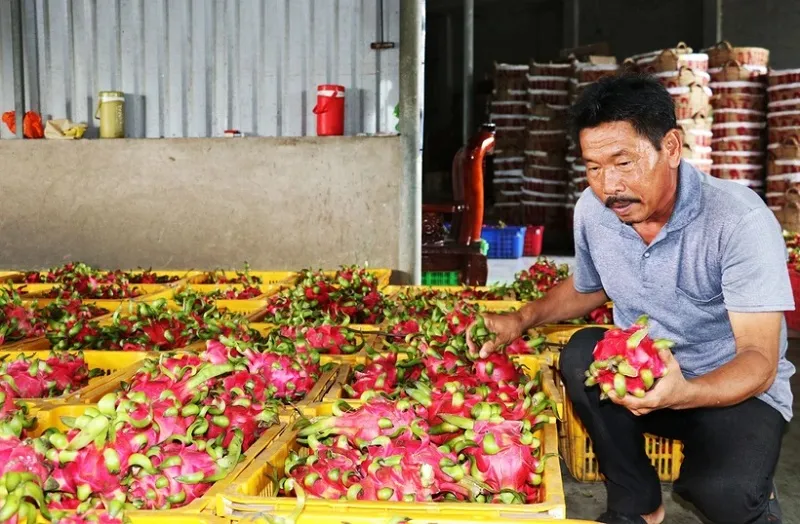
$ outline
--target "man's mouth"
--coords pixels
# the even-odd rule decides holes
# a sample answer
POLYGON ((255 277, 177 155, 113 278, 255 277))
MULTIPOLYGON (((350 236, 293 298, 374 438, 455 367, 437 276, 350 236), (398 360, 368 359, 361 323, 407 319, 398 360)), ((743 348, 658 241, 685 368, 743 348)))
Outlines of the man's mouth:
POLYGON ((639 200, 635 199, 619 198, 611 197, 606 201, 605 205, 616 213, 619 214, 625 214, 632 206, 632 205, 640 202, 639 200))

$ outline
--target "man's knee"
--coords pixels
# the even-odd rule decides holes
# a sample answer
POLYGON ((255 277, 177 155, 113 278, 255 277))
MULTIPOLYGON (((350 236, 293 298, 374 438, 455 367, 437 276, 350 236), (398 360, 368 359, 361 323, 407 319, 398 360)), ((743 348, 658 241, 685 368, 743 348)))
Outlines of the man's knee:
POLYGON ((763 483, 747 477, 727 478, 704 476, 686 478, 682 476, 674 485, 674 492, 693 505, 708 519, 712 522, 735 524, 740 523, 762 522, 758 519, 763 516, 767 509, 769 494, 763 483))
POLYGON ((605 329, 601 328, 587 328, 576 332, 562 350, 559 359, 559 365, 563 379, 569 387, 575 384, 582 384, 585 379, 585 373, 593 359, 592 353, 597 342, 602 339, 605 329))

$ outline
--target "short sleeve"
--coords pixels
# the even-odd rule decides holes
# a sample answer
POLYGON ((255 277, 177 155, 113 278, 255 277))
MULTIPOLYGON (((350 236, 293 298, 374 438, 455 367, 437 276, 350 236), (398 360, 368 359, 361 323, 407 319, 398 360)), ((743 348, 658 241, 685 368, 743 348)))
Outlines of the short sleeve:
POLYGON ((795 306, 787 266, 787 253, 780 226, 772 212, 765 206, 748 212, 740 221, 724 246, 721 264, 722 268, 722 287, 725 304, 728 311, 743 312, 793 311, 795 306))
POLYGON ((587 238, 585 215, 586 202, 584 202, 585 196, 576 203, 574 219, 575 267, 573 277, 574 287, 580 293, 592 293, 603 289, 603 285, 592 258, 587 238))

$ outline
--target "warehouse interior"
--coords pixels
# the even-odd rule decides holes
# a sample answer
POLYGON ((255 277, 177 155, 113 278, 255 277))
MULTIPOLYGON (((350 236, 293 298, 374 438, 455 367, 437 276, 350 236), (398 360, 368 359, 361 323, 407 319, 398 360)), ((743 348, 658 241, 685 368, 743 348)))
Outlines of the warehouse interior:
MULTIPOLYGON (((800 290, 800 91, 800 0, 8 0, 0 3, 0 200, 0 395, 0 457, 11 457, 5 438, 36 455, 45 468, 20 484, 0 466, 0 523, 29 517, 56 522, 103 521, 209 523, 528 522, 593 522, 606 508, 606 490, 588 434, 572 409, 559 375, 558 352, 583 327, 615 328, 611 302, 584 317, 533 329, 502 360, 517 377, 514 401, 484 395, 512 408, 541 394, 544 418, 523 435, 535 442, 540 469, 514 497, 499 487, 475 494, 431 495, 420 486, 409 501, 396 486, 374 484, 369 474, 355 487, 339 471, 315 469, 315 445, 334 446, 330 427, 312 434, 313 422, 331 424, 361 410, 378 396, 393 414, 362 419, 355 450, 384 435, 405 401, 429 397, 436 381, 420 363, 432 353, 457 354, 466 370, 480 365, 465 343, 484 314, 515 311, 542 297, 575 270, 572 210, 588 183, 578 148, 566 131, 566 111, 588 85, 627 70, 656 75, 675 101, 685 161, 716 178, 734 180, 758 193, 783 226, 795 301, 800 290), (196 421, 115 472, 102 452, 144 404, 136 385, 196 373, 224 353, 232 369, 194 384, 184 403, 196 421), (178 460, 159 453, 179 443, 213 462, 216 474, 165 482, 178 460), (79 449, 106 466, 118 490, 80 486, 67 472, 79 449), (78 361, 72 384, 25 395, 25 377, 78 361), (270 387, 277 359, 293 371, 290 386, 270 387), (234 367, 249 376, 249 385, 231 391, 234 367), (86 423, 113 425, 89 438, 86 423), (321 496, 319 472, 331 486, 321 496)), ((648 455, 659 467, 667 523, 711 522, 672 491, 683 457, 679 441, 648 436, 648 455)), ((799 433, 788 423, 775 476, 784 522, 800 522, 799 433)), ((789 362, 800 362, 800 314, 786 311, 789 362)), ((399 453, 394 442, 372 466, 388 470, 399 453)))

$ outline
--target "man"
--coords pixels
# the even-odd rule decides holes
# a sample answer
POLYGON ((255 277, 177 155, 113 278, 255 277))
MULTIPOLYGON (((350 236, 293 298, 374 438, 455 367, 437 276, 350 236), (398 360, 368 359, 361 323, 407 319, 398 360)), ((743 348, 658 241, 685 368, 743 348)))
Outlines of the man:
POLYGON ((629 328, 641 314, 649 314, 652 337, 673 339, 677 347, 659 354, 669 370, 643 398, 611 396, 610 400, 599 401, 599 388, 583 386, 595 344, 603 337, 603 329, 592 328, 579 331, 562 351, 560 362, 566 391, 591 438, 607 487, 607 511, 597 520, 609 523, 660 523, 666 518, 658 478, 644 451, 643 432, 682 440, 685 460, 673 489, 714 523, 781 523, 773 481, 783 430, 791 417, 792 394, 788 383, 795 369, 786 358, 787 339, 783 311, 795 309, 786 264, 786 252, 778 222, 756 193, 745 186, 707 176, 681 159, 682 141, 670 95, 657 81, 646 77, 624 76, 605 79, 588 87, 571 111, 574 133, 579 141, 590 187, 576 203, 574 224, 576 265, 573 276, 515 314, 486 316, 486 324, 497 338, 480 349, 484 356, 533 327, 583 316, 612 299, 615 325, 629 328))

